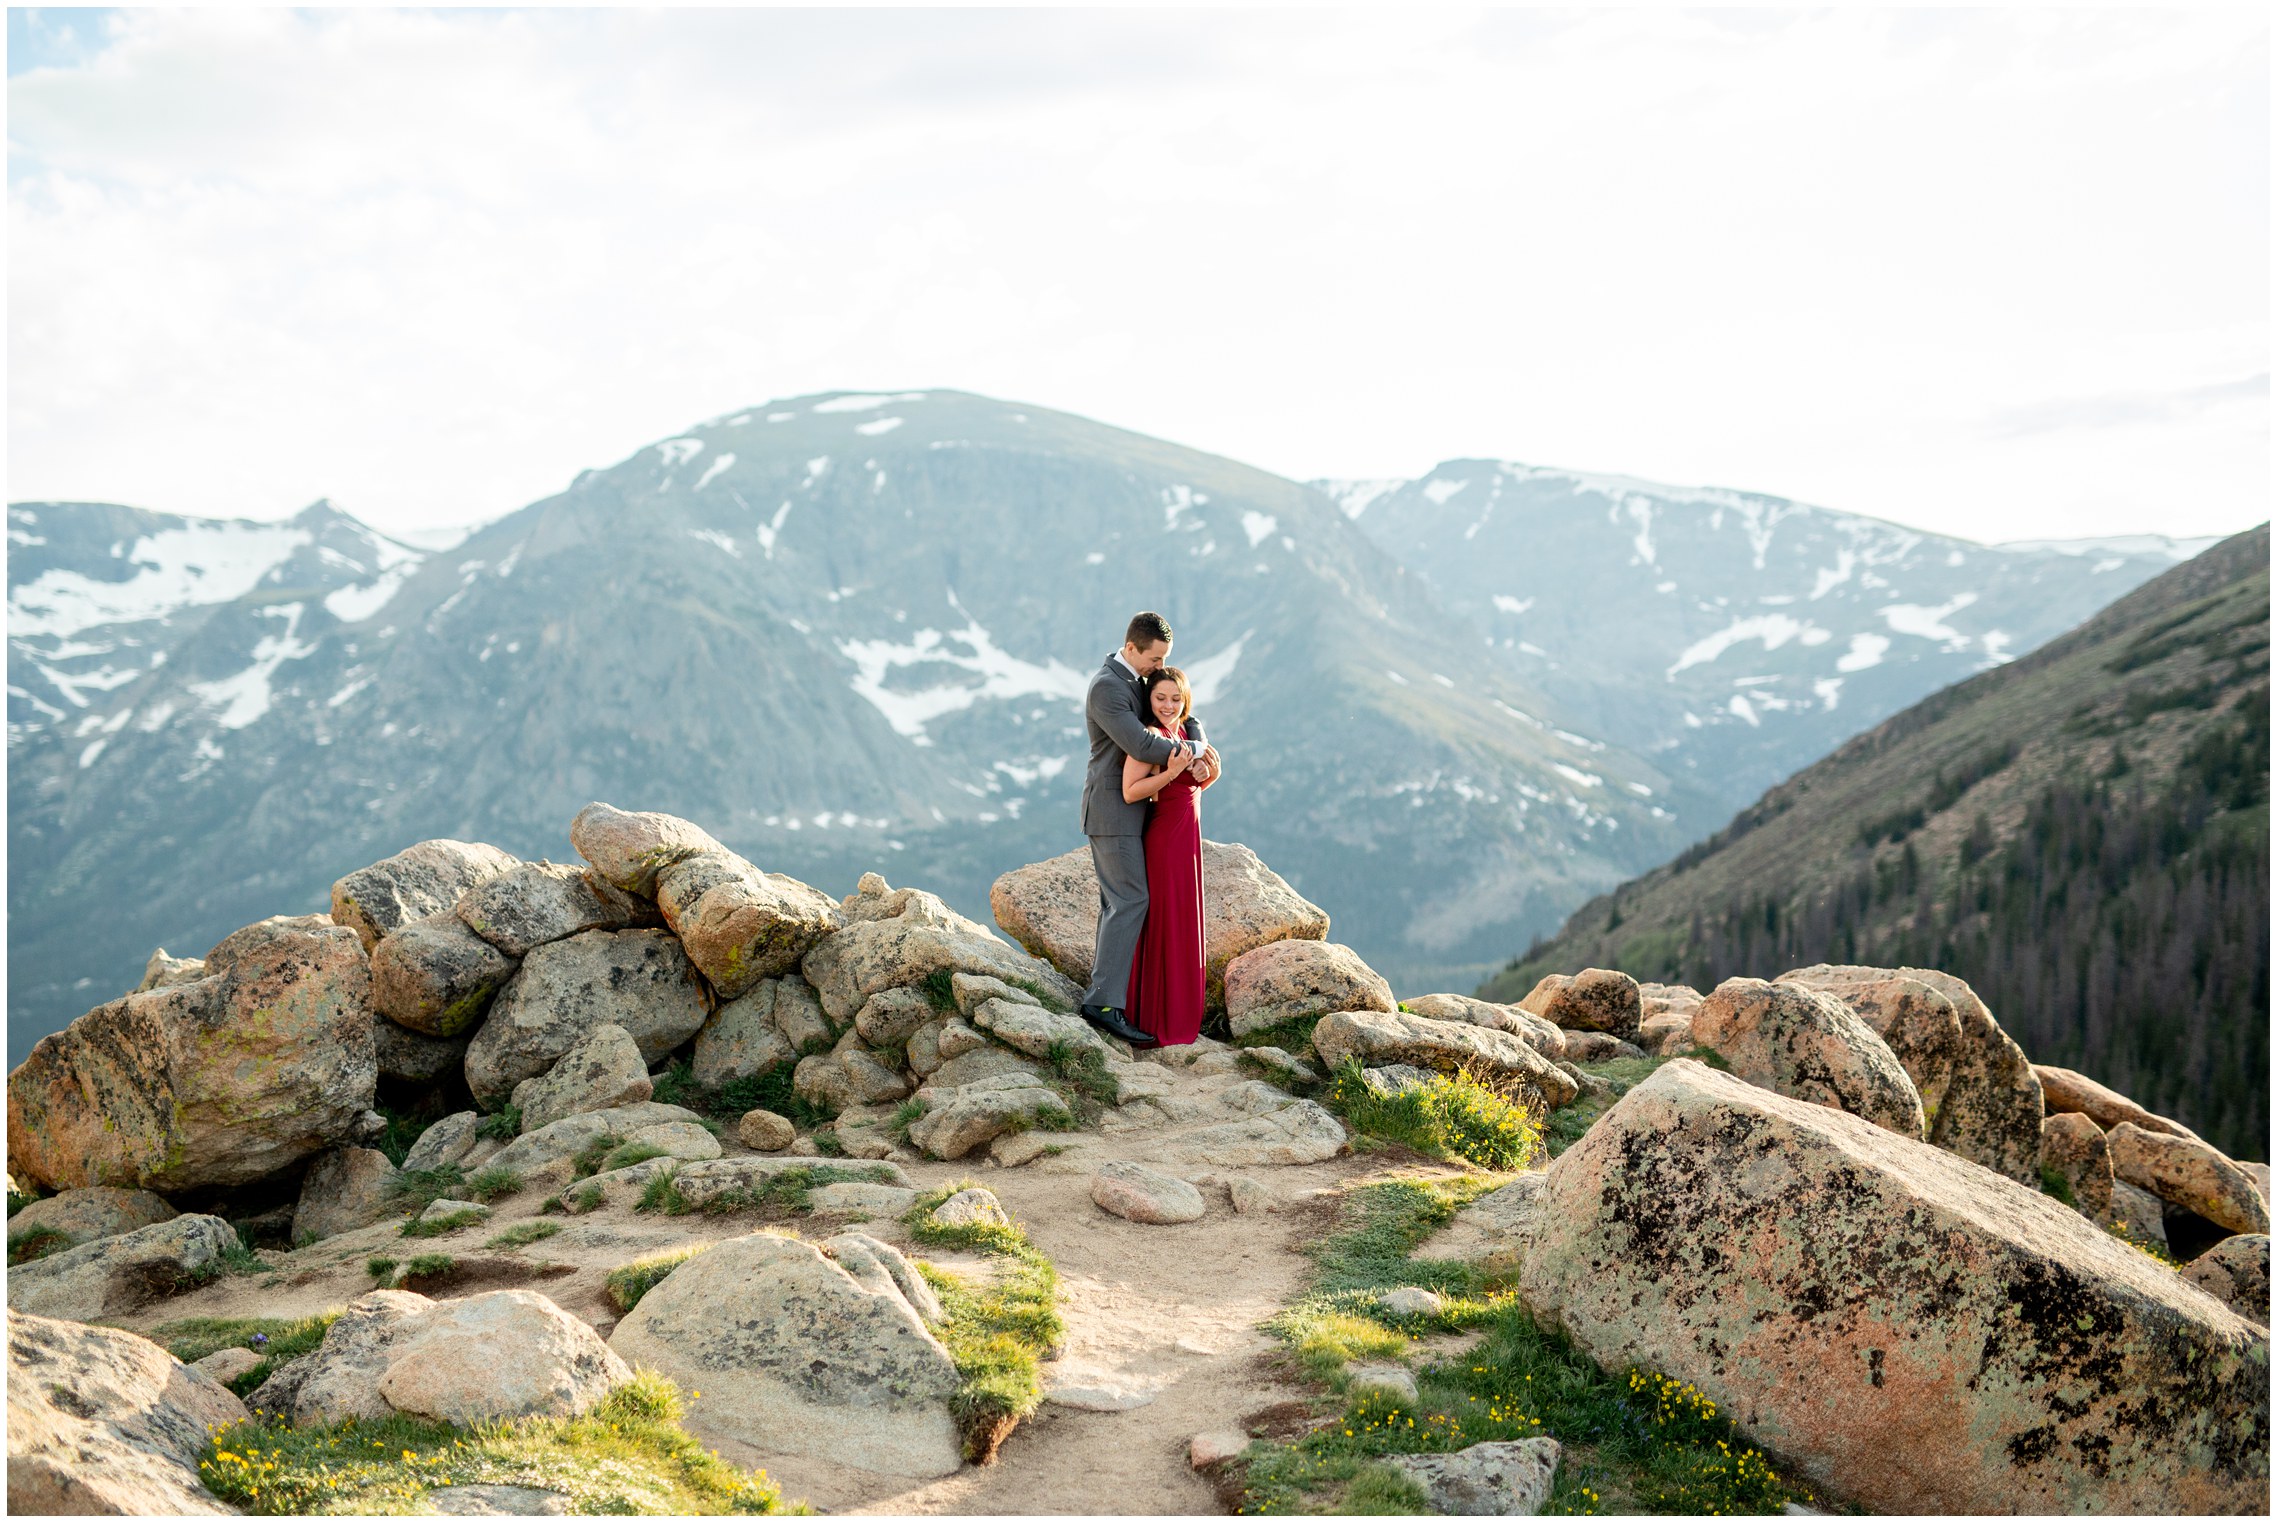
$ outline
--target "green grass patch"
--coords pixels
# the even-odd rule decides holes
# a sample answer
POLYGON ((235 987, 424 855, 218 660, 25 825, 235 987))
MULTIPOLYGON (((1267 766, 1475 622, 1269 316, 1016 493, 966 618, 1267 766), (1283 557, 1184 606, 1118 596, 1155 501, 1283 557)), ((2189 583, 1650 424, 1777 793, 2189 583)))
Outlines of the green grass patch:
POLYGON ((925 1115, 930 1108, 927 1102, 912 1097, 902 1102, 887 1124, 888 1134, 904 1145, 912 1145, 910 1133, 913 1125, 925 1115))
POLYGON ((448 1253, 434 1252, 415 1256, 403 1266, 403 1275, 405 1279, 448 1274, 458 1266, 454 1256, 448 1253))
POLYGON ((484 1117, 477 1125, 477 1136, 509 1143, 520 1135, 523 1117, 519 1107, 508 1104, 495 1113, 484 1117))
POLYGON ((558 1234, 562 1229, 561 1224, 550 1221, 525 1221, 512 1226, 489 1239, 485 1245, 486 1249, 510 1249, 523 1247, 558 1234))
POLYGON ((556 1199, 561 1201, 569 1214, 579 1215, 588 1214, 601 1208, 606 1203, 606 1193, 600 1186, 587 1184, 564 1190, 556 1199))
POLYGON ((1233 1045, 1242 1048, 1273 1046, 1300 1057, 1313 1055, 1312 1034, 1322 1017, 1316 1015, 1287 1019, 1231 1039, 1233 1045))
POLYGON ((467 1188, 465 1171, 454 1164, 432 1169, 398 1172, 390 1187, 395 1197, 405 1210, 414 1215, 437 1199, 460 1197, 467 1188))
POLYGON ((432 1123, 384 1106, 376 1107, 386 1125, 379 1139, 370 1145, 381 1153, 399 1170, 412 1145, 432 1123))
POLYGON ((1408 1146, 1428 1155, 1503 1171, 1522 1169, 1535 1162, 1542 1146, 1542 1125, 1532 1110, 1487 1086, 1468 1072, 1433 1076, 1427 1084, 1386 1096, 1368 1087, 1359 1060, 1349 1057, 1335 1070, 1322 1101, 1359 1132, 1408 1146))
POLYGON ((827 1157, 836 1158, 845 1157, 845 1146, 833 1130, 818 1130, 811 1135, 820 1155, 827 1157))
POLYGON ((526 1186, 522 1174, 509 1168, 493 1166, 481 1170, 469 1178, 466 1184, 468 1197, 480 1202, 487 1202, 520 1192, 526 1186))
POLYGON ((943 968, 930 972, 918 986, 938 1014, 953 1016, 959 1013, 955 1002, 953 984, 954 970, 943 968))
POLYGON ((432 1219, 416 1219, 404 1222, 399 1230, 401 1236, 409 1238, 427 1238, 440 1236, 483 1221, 486 1213, 474 1210, 463 1210, 432 1219))
POLYGON ((2070 1182, 2066 1176, 2056 1169, 2043 1165, 2040 1169, 2041 1192, 2068 1206, 2076 1208, 2076 1203, 2070 1182))
POLYGON ((799 1512, 783 1503, 778 1487, 761 1471, 740 1471, 711 1454, 679 1425, 685 1409, 676 1386, 654 1372, 641 1372, 583 1416, 487 1423, 471 1430, 400 1416, 380 1422, 298 1428, 279 1422, 244 1422, 218 1432, 200 1458, 199 1475, 221 1499, 255 1515, 434 1512, 425 1500, 431 1488, 480 1484, 518 1485, 562 1492, 571 1512, 662 1515, 799 1512))
POLYGON ((6 1243, 6 1263, 11 1267, 38 1259, 74 1246, 74 1241, 70 1234, 59 1229, 46 1226, 33 1226, 21 1232, 9 1234, 6 1243))
POLYGON ((924 1193, 903 1219, 918 1245, 986 1253, 1005 1261, 1004 1272, 993 1286, 976 1287, 921 1262, 919 1267, 941 1300, 946 1318, 935 1331, 957 1365, 961 1384, 950 1402, 963 1434, 967 1457, 977 1463, 992 1463, 1003 1440, 1041 1403, 1043 1391, 1039 1363, 1060 1347, 1066 1330, 1056 1308, 1057 1273, 1047 1258, 1032 1246, 1020 1226, 996 1224, 944 1225, 931 1219, 935 1207, 971 1182, 963 1181, 924 1193))
POLYGON ((1045 1008, 1059 1014, 1076 1014, 1075 1007, 1063 998, 1036 981, 1018 977, 1000 980, 1028 994, 1045 1008))
POLYGON ((7 1193, 7 1216, 10 1220, 22 1209, 41 1197, 34 1193, 20 1192, 11 1188, 7 1193))
POLYGON ((663 1280, 677 1267, 713 1245, 707 1241, 635 1260, 611 1272, 604 1281, 606 1293, 620 1315, 631 1312, 648 1291, 663 1280))
MULTIPOLYGON (((756 1211, 778 1216, 811 1212, 811 1191, 822 1185, 845 1182, 893 1183, 893 1168, 882 1164, 815 1164, 788 1167, 766 1176, 753 1186, 727 1191, 704 1202, 700 1209, 707 1215, 725 1215, 756 1211)), ((682 1196, 670 1175, 651 1180, 635 1210, 680 1215, 699 1208, 682 1196)))
POLYGON ((198 1317, 179 1319, 160 1325, 149 1335, 182 1362, 189 1364, 225 1348, 244 1348, 260 1356, 262 1362, 227 1384, 238 1397, 248 1396, 281 1365, 316 1349, 340 1312, 333 1310, 301 1318, 236 1318, 198 1317))
POLYGON ((602 1170, 605 1161, 612 1152, 624 1145, 623 1140, 611 1134, 591 1140, 572 1157, 572 1177, 578 1179, 586 1178, 602 1170))
POLYGON ((597 1172, 605 1173, 657 1158, 670 1156, 667 1149, 650 1143, 628 1142, 611 1149, 602 1159, 597 1172))
POLYGON ((1107 1108, 1120 1102, 1119 1086, 1107 1068, 1104 1054, 1096 1048, 1080 1048, 1063 1039, 1049 1042, 1043 1060, 1049 1076, 1048 1081, 1081 1121, 1094 1121, 1107 1108))
MULTIPOLYGON (((1584 1095, 1572 1103, 1549 1113, 1543 1124, 1545 1154, 1554 1159, 1572 1145, 1623 1095, 1671 1058, 1658 1056, 1640 1058, 1616 1058, 1577 1067, 1610 1083, 1615 1092, 1611 1097, 1593 1098, 1584 1095)), ((1723 1065, 1718 1057, 1712 1066, 1723 1065)))
POLYGON ((366 1272, 372 1279, 384 1285, 390 1281, 399 1265, 399 1260, 391 1256, 381 1255, 373 1255, 365 1261, 366 1272))
POLYGON ((1794 1501, 1817 1505, 1804 1489, 1780 1479, 1763 1455, 1740 1440, 1728 1417, 1696 1390, 1645 1370, 1604 1371, 1560 1335, 1541 1328, 1506 1286, 1468 1266, 1414 1261, 1406 1256, 1461 1204, 1492 1186, 1491 1180, 1395 1180, 1358 1189, 1347 1198, 1342 1228, 1314 1247, 1315 1273, 1311 1291, 1270 1324, 1307 1371, 1342 1391, 1344 1365, 1353 1359, 1397 1357, 1402 1348, 1415 1369, 1420 1400, 1410 1404, 1375 1388, 1355 1395, 1338 1418, 1291 1444, 1257 1441, 1243 1459, 1244 1513, 1411 1511, 1417 1499, 1376 1463, 1387 1455, 1455 1451, 1482 1442, 1552 1435, 1565 1446, 1549 1513, 1777 1513, 1794 1501), (1401 1319, 1377 1306, 1376 1293, 1397 1284, 1422 1285, 1447 1298, 1441 1313, 1401 1319), (1428 1344, 1409 1344, 1409 1334, 1479 1328, 1483 1338, 1470 1352, 1432 1361, 1428 1344))

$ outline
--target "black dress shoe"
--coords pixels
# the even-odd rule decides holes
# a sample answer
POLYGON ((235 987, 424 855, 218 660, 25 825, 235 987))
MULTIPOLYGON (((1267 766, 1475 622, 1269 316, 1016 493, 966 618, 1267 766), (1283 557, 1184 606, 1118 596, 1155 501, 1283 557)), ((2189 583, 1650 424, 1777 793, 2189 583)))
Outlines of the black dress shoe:
POLYGON ((1158 1045, 1158 1039, 1129 1022, 1119 1008, 1097 1005, 1084 1005, 1081 1010, 1083 1018, 1100 1029, 1134 1046, 1147 1047, 1158 1045))

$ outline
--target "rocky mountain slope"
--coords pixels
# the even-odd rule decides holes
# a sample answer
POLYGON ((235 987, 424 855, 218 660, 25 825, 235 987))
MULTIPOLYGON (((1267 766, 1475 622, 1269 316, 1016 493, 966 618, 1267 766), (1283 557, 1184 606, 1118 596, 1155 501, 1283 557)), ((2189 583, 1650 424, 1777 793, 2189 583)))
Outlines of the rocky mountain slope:
POLYGON ((2265 1156, 2268 1123, 2269 537, 2266 527, 2232 538, 2156 578, 2038 652, 1944 690, 1853 740, 1765 795, 1706 843, 1579 909, 1556 937, 1536 945, 1481 992, 1513 998, 1545 971, 1593 964, 1700 986, 1814 962, 1916 964, 1949 969, 1968 980, 2037 1059, 2098 1075, 2246 1159, 2265 1156))
POLYGON ((322 904, 324 886, 390 841, 464 836, 532 854, 593 795, 720 820, 725 840, 761 861, 841 891, 877 860, 923 878, 978 915, 996 873, 1076 844, 1082 685, 1140 606, 1165 612, 1230 770, 1211 800, 1210 833, 1256 845, 1386 967, 1489 966, 1497 948, 1551 926, 1577 898, 1666 857, 1714 813, 1694 788, 1558 723, 1559 710, 1519 674, 1474 661, 1481 642, 1316 492, 1234 463, 1069 416, 953 392, 810 396, 712 420, 494 523, 448 553, 418 557, 382 541, 334 546, 340 527, 318 510, 271 530, 131 518, 66 529, 83 511, 22 505, 10 525, 52 562, 15 562, 11 770, 11 1053, 131 981, 153 944, 200 947, 263 907, 322 904), (226 547, 193 576, 185 535, 226 547), (132 882, 136 892, 88 914, 95 886, 132 882), (160 585, 185 588, 171 618, 150 617, 160 585), (136 535, 107 571, 88 555, 136 535))
POLYGON ((1755 493, 1689 488, 1491 460, 1448 460, 1414 481, 1318 481, 1371 537, 1488 636, 1494 654, 1573 713, 1579 728, 1701 785, 1731 809, 1929 692, 2041 645, 2126 591, 2212 543, 2155 536, 1988 546, 1755 493))

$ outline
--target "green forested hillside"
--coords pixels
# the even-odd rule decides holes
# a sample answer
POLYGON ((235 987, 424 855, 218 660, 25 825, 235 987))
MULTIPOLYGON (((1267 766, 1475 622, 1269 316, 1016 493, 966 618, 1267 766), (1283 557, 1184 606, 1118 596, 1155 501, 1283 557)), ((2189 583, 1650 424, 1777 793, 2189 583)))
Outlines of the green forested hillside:
POLYGON ((1968 979, 2034 1060, 2078 1069, 2187 1124, 2236 1158, 2267 1158, 2269 1027, 2269 536, 2267 526, 2229 540, 2139 589, 2042 651, 1933 695, 1775 788, 1721 832, 1662 868, 1582 907, 1553 940, 1538 943, 1481 991, 1489 998, 1516 999, 1541 973, 1598 964, 1697 987, 1820 961, 1939 966, 1968 979))

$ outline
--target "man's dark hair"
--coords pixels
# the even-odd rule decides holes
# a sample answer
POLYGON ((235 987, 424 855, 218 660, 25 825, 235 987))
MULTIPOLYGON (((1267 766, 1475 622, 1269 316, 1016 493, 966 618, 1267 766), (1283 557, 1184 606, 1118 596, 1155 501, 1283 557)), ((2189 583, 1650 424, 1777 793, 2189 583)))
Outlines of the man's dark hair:
POLYGON ((1156 642, 1169 643, 1172 638, 1171 628, 1166 619, 1154 612, 1140 612, 1131 619, 1126 632, 1126 643, 1135 646, 1143 651, 1156 642))

